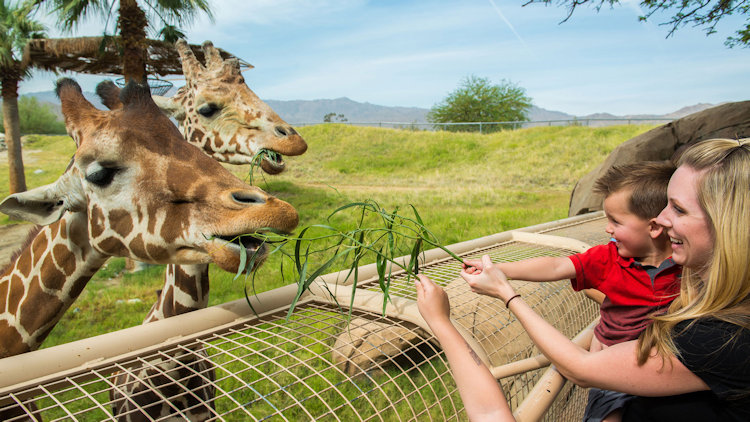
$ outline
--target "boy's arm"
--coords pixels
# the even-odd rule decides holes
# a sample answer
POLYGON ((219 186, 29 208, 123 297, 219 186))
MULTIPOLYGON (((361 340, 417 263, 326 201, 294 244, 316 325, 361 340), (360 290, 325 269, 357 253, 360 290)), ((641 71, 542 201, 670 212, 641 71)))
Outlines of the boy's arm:
POLYGON ((567 257, 537 257, 514 262, 500 263, 493 264, 502 271, 509 278, 513 279, 540 282, 555 281, 575 278, 576 274, 575 268, 571 260, 567 257))
MULTIPOLYGON (((498 263, 494 263, 493 267, 500 270, 507 278, 519 280, 534 281, 538 282, 547 281, 554 281, 574 278, 576 275, 575 267, 570 259, 566 257, 538 257, 514 262, 498 263)), ((499 297, 497 290, 498 285, 492 284, 493 285, 485 284, 490 279, 482 279, 485 283, 469 283, 472 290, 476 293, 482 294, 494 297, 499 297)), ((464 260, 463 270, 468 274, 478 274, 483 272, 483 264, 481 260, 464 260)))

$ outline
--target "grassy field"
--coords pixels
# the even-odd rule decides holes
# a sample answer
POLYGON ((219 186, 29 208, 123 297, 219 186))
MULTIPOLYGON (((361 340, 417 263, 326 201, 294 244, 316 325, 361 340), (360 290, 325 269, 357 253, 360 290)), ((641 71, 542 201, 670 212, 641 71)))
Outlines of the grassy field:
MULTIPOLYGON (((331 124, 299 128, 310 147, 304 156, 287 158, 288 171, 275 177, 254 175, 254 183, 294 205, 300 214, 300 227, 320 223, 338 206, 371 198, 388 210, 412 204, 418 209, 427 227, 446 244, 565 217, 571 190, 578 179, 599 164, 612 149, 624 141, 653 127, 632 125, 601 128, 572 127, 545 127, 502 132, 488 135, 384 129, 331 124)), ((155 299, 155 292, 163 283, 163 267, 154 267, 136 275, 123 273, 124 259, 112 259, 94 278, 45 343, 45 347, 139 324, 155 299)), ((74 151, 73 142, 66 136, 34 136, 23 146, 28 188, 52 182, 62 173, 74 151)), ((245 281, 211 267, 211 305, 244 297, 245 281)), ((260 292, 292 282, 279 277, 279 260, 273 257, 258 272, 255 288, 260 292)), ((8 178, 7 162, 0 162, 0 198, 7 195, 8 178)), ((240 178, 248 178, 249 166, 231 166, 240 178)), ((1 216, 0 224, 9 224, 7 217, 1 216)))

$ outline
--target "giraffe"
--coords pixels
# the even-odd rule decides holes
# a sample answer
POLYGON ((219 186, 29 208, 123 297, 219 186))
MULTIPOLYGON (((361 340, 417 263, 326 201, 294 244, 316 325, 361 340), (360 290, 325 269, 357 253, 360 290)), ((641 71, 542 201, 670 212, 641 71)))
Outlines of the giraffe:
MULTIPOLYGON (((236 164, 249 163, 261 148, 273 151, 273 155, 264 157, 260 167, 269 174, 276 174, 286 167, 280 155, 296 155, 304 153, 307 147, 300 135, 249 89, 241 75, 238 60, 223 60, 210 41, 204 42, 202 46, 206 60, 205 66, 196 59, 186 42, 180 40, 176 46, 182 61, 186 84, 173 98, 153 97, 166 114, 179 120, 181 129, 187 140, 200 148, 217 161, 236 164), (213 110, 209 116, 207 108, 213 110)), ((187 415, 188 419, 196 421, 203 420, 211 414, 206 403, 212 403, 214 388, 209 381, 214 379, 214 371, 204 352, 196 351, 191 355, 180 358, 181 367, 176 368, 174 364, 154 364, 152 368, 145 368, 139 373, 115 374, 115 382, 130 400, 117 400, 123 397, 116 390, 111 399, 118 404, 113 411, 117 415, 136 415, 138 407, 152 409, 161 401, 160 392, 169 381, 157 374, 162 373, 173 373, 194 391, 194 395, 184 397, 185 407, 191 410, 187 415)), ((145 323, 204 308, 209 301, 208 265, 170 265, 166 268, 164 285, 158 294, 158 299, 144 319, 145 323)), ((118 97, 119 90, 112 82, 106 81, 97 86, 97 93, 108 108, 113 109, 121 107, 118 97)))
MULTIPOLYGON (((185 40, 180 39, 174 44, 181 59, 186 83, 173 97, 153 96, 154 100, 163 112, 177 121, 186 140, 220 162, 235 164, 250 164, 261 149, 269 150, 275 154, 266 155, 261 162, 261 167, 267 174, 277 174, 285 169, 284 155, 291 156, 302 155, 308 146, 295 129, 283 120, 246 85, 237 59, 224 60, 210 41, 205 41, 202 46, 207 64, 200 63, 185 40)), ((112 109, 120 106, 117 96, 118 87, 109 82, 96 87, 104 105, 112 109)))
MULTIPOLYGON (((269 251, 251 237, 238 237, 270 229, 288 233, 296 227, 299 217, 291 205, 241 181, 198 149, 184 141, 178 130, 156 106, 147 88, 131 82, 119 95, 123 107, 110 111, 97 110, 83 97, 80 87, 73 80, 64 78, 57 82, 56 92, 60 99, 67 130, 78 146, 67 171, 54 183, 7 197, 0 205, 1 212, 45 226, 0 276, 0 358, 37 349, 60 318, 81 292, 90 278, 110 256, 122 256, 153 263, 205 264, 213 262, 226 271, 235 272, 239 269, 241 246, 263 258, 269 251)), ((259 258, 250 271, 262 263, 259 258)))

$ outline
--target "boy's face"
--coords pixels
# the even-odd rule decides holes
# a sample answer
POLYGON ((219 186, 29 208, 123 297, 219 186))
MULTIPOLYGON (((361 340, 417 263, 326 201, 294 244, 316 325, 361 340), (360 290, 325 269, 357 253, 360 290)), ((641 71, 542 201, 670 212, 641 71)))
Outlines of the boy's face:
POLYGON ((619 255, 626 258, 638 258, 646 256, 651 251, 652 243, 649 230, 651 221, 642 219, 629 211, 628 206, 628 202, 631 194, 631 190, 622 190, 611 194, 604 200, 603 207, 608 219, 608 223, 606 228, 606 232, 615 239, 619 255))

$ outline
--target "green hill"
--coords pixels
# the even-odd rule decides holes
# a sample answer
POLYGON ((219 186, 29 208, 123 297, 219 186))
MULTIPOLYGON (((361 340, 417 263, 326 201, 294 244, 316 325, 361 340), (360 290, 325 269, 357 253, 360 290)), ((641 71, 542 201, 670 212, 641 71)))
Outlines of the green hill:
MULTIPOLYGON (((300 214, 300 227, 324 222, 331 212, 342 205, 367 199, 374 200, 387 210, 406 209, 410 203, 418 209, 427 227, 445 244, 566 217, 570 190, 578 179, 596 166, 619 144, 654 126, 570 127, 544 127, 501 132, 489 135, 384 129, 331 124, 299 128, 309 146, 308 151, 300 157, 286 157, 288 171, 278 176, 261 176, 255 171, 253 183, 294 205, 300 214)), ((154 267, 143 273, 123 274, 124 259, 113 259, 95 277, 46 342, 45 347, 139 324, 155 299, 154 293, 163 284, 163 267, 154 267)), ((61 174, 75 148, 70 138, 37 136, 30 139, 23 149, 29 188, 53 181, 61 174)), ((211 266, 211 305, 244 297, 245 282, 211 266)), ((272 256, 257 274, 255 287, 259 292, 285 284, 279 275, 279 259, 272 256)), ((0 197, 7 195, 8 178, 7 159, 0 159, 0 197)), ((227 166, 241 177, 249 177, 250 166, 227 166)))

